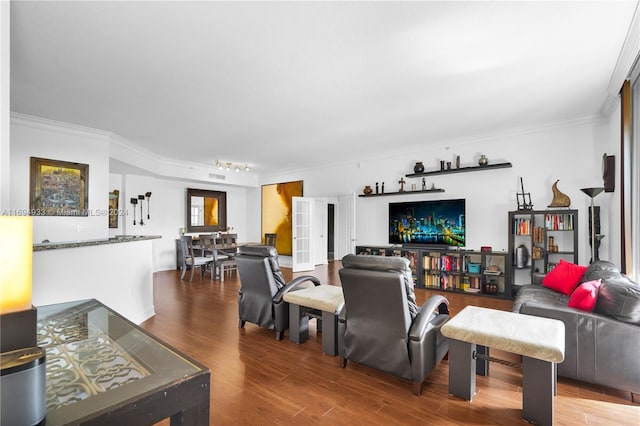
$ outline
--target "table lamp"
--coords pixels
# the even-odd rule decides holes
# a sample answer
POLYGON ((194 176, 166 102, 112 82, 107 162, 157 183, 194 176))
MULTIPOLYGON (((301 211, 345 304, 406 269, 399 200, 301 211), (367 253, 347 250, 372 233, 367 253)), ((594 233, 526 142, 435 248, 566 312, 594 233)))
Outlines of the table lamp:
POLYGON ((33 245, 32 232, 32 218, 28 216, 0 216, 0 238, 2 242, 0 249, 0 352, 36 346, 37 340, 36 332, 37 314, 36 309, 31 306, 32 292, 32 249, 33 245))
POLYGON ((45 423, 46 410, 45 397, 46 376, 45 363, 46 357, 44 349, 37 347, 37 310, 31 305, 32 295, 32 277, 33 227, 32 218, 28 216, 0 216, 0 300, 0 424, 40 425, 45 423))
POLYGON ((595 251, 596 247, 595 242, 596 238, 595 221, 594 198, 598 195, 603 192, 605 188, 601 187, 597 187, 593 188, 581 188, 581 191, 590 197, 591 201, 591 222, 590 226, 591 248, 591 259, 590 263, 593 263, 595 260, 595 251))

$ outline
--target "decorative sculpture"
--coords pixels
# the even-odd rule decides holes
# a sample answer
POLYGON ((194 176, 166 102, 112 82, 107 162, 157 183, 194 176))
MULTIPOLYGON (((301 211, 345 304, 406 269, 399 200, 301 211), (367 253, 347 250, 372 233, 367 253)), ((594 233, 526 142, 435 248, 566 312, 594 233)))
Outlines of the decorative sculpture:
POLYGON ((404 192, 404 184, 407 182, 403 179, 405 178, 401 178, 398 182, 400 185, 399 193, 400 192, 404 192))
POLYGON ((533 206, 529 192, 524 193, 524 189, 523 180, 521 176, 520 181, 521 181, 521 185, 522 193, 517 193, 517 196, 518 210, 532 210, 533 206))
POLYGON ((563 193, 558 189, 557 185, 560 180, 556 180, 556 182, 552 185, 553 199, 551 203, 548 207, 569 207, 571 202, 569 196, 563 193))

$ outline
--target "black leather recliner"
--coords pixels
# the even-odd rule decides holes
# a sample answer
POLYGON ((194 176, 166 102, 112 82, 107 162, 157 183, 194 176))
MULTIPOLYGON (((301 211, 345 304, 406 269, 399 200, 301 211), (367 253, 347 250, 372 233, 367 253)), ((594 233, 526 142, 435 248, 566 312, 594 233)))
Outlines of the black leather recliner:
POLYGON ((276 339, 281 340, 289 326, 289 304, 284 301, 283 297, 287 292, 315 285, 320 285, 320 281, 316 277, 309 275, 299 276, 287 284, 279 266, 277 250, 272 246, 240 246, 235 258, 241 283, 238 300, 239 318, 239 327, 243 329, 246 321, 276 331, 276 339))
POLYGON ((338 330, 338 352, 344 368, 348 360, 384 371, 411 381, 413 394, 421 395, 423 381, 448 352, 449 342, 440 332, 440 328, 449 318, 448 300, 440 295, 432 296, 413 316, 411 312, 415 302, 410 268, 408 259, 397 257, 347 255, 342 259, 343 267, 339 272, 345 300, 344 308, 339 317, 338 330))

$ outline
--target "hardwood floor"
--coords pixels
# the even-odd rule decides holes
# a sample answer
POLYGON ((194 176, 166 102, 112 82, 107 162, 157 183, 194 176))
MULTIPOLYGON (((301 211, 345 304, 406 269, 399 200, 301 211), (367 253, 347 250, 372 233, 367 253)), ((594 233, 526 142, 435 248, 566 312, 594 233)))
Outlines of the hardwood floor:
MULTIPOLYGON (((413 396, 409 382, 361 365, 349 363, 345 369, 338 368, 338 358, 321 354, 321 334, 316 334, 314 320, 311 325, 309 341, 299 345, 289 342, 288 335, 280 342, 275 340, 275 332, 247 323, 244 329, 238 329, 237 294, 240 284, 235 272, 222 283, 195 275, 193 282, 181 281, 177 270, 154 273, 154 291, 156 315, 142 324, 144 328, 211 368, 211 425, 303 425, 312 424, 345 425, 374 424, 387 425, 414 424, 437 425, 497 424, 506 425, 528 424, 521 418, 522 399, 520 370, 494 363, 490 367, 490 376, 477 378, 477 394, 471 403, 448 395, 448 360, 444 360, 425 381, 422 396, 413 396)), ((640 405, 632 403, 628 393, 560 378, 555 403, 555 425, 640 425, 640 405)), ((447 294, 453 315, 468 303, 510 311, 511 302, 472 296, 447 294)), ((328 265, 318 267, 314 273, 324 284, 339 284, 338 271, 341 262, 332 262, 328 265)), ((434 292, 417 289, 416 294, 419 306, 434 292)), ((492 355, 517 361, 514 355, 493 351, 492 355)), ((286 278, 294 276, 290 269, 282 268, 286 278)))

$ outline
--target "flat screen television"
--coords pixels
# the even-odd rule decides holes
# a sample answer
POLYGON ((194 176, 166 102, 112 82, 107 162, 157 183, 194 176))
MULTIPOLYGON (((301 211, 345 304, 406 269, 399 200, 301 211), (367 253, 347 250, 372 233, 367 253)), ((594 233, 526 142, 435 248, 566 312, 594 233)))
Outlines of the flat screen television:
POLYGON ((465 247, 465 199, 453 199, 451 200, 425 200, 421 201, 389 203, 389 244, 397 244, 454 247, 465 247))

